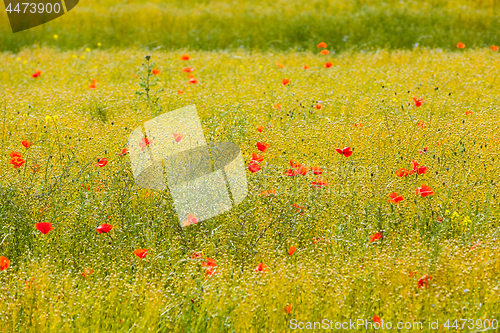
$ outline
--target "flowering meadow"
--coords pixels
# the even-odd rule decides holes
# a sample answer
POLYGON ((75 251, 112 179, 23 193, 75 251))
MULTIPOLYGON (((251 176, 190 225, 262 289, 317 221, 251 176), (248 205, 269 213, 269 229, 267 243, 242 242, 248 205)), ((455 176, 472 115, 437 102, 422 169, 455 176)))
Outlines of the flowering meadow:
POLYGON ((308 51, 199 51, 187 49, 145 52, 139 49, 102 49, 97 45, 66 51, 55 48, 35 47, 0 54, 0 332, 289 332, 291 319, 307 322, 358 320, 427 323, 440 320, 439 332, 458 331, 443 325, 446 319, 479 319, 482 329, 500 319, 500 243, 499 168, 500 56, 495 45, 473 49, 458 39, 451 50, 426 49, 333 53, 329 40, 317 40, 308 51), (249 188, 248 198, 231 211, 200 223, 192 216, 188 227, 180 227, 168 189, 159 193, 135 186, 126 145, 130 132, 151 118, 188 105, 196 105, 207 141, 236 143, 243 153, 249 188))

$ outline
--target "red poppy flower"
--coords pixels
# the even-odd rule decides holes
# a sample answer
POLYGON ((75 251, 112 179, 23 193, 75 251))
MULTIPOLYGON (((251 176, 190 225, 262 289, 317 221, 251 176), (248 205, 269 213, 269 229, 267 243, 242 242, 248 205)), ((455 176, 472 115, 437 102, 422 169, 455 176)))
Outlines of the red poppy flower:
POLYGON ((258 154, 254 153, 252 153, 252 161, 261 162, 264 160, 264 157, 258 154))
POLYGON ((35 164, 31 166, 32 171, 36 173, 37 171, 38 173, 40 169, 40 165, 36 164, 35 164))
POLYGON ((419 289, 424 286, 425 287, 427 287, 429 285, 429 281, 432 280, 432 276, 428 275, 423 275, 418 281, 418 287, 419 289))
POLYGON ((281 107, 281 104, 275 104, 273 107, 276 109, 281 109, 282 105, 281 107))
POLYGON ((465 44, 461 42, 460 41, 457 45, 457 48, 462 49, 466 48, 465 47, 465 44))
POLYGON ((257 172, 261 170, 261 168, 259 164, 253 161, 249 163, 248 169, 253 173, 257 172))
POLYGON ((305 70, 309 69, 311 67, 307 65, 304 65, 303 68, 305 70))
POLYGON ((147 254, 147 249, 135 249, 133 253, 141 259, 143 259, 147 254))
POLYGON ((187 77, 190 78, 194 78, 194 75, 192 74, 188 74, 187 77))
POLYGON ((104 233, 108 233, 113 227, 114 226, 105 223, 103 224, 102 224, 96 229, 98 234, 104 233))
POLYGON ((425 153, 429 150, 427 149, 429 148, 425 147, 418 153, 423 154, 421 153, 425 153))
POLYGON ((323 170, 319 167, 318 166, 315 166, 311 167, 311 172, 312 170, 313 174, 318 175, 322 174, 323 170))
POLYGON ((300 166, 297 170, 299 174, 303 175, 303 176, 307 174, 309 170, 306 166, 300 166))
POLYGON ((34 74, 32 74, 33 79, 34 78, 38 78, 37 77, 41 76, 42 72, 40 70, 36 70, 34 74))
POLYGON ((381 318, 379 316, 375 315, 373 318, 374 323, 382 324, 381 323, 381 318))
POLYGON ((492 51, 498 51, 499 47, 495 45, 492 45, 491 48, 492 51))
POLYGON ((89 84, 89 89, 95 89, 97 85, 97 80, 95 79, 94 78, 91 82, 90 86, 89 84))
POLYGON ((399 177, 407 177, 410 173, 408 172, 410 171, 404 168, 402 168, 396 171, 396 175, 399 177))
POLYGON ((415 174, 413 173, 420 174, 425 174, 427 170, 427 167, 425 166, 419 166, 419 164, 416 160, 412 160, 413 168, 413 169, 411 172, 410 170, 410 174, 415 174))
POLYGON ((344 157, 348 157, 351 156, 353 152, 351 148, 352 147, 346 147, 342 149, 338 149, 337 147, 336 151, 340 154, 346 156, 344 157))
POLYGON ((186 219, 187 220, 183 221, 183 226, 188 226, 193 224, 197 224, 198 222, 198 218, 193 214, 188 214, 186 219))
POLYGON ((211 258, 207 258, 205 262, 202 263, 202 266, 209 267, 216 267, 218 266, 215 260, 211 258))
POLYGON ((38 230, 44 234, 48 234, 50 231, 54 229, 51 223, 43 222, 39 223, 38 222, 35 226, 38 230))
POLYGON ((82 276, 85 277, 89 275, 94 273, 94 270, 92 270, 89 268, 85 268, 83 272, 82 271, 82 276))
POLYGON ((330 62, 327 62, 323 65, 327 68, 329 68, 333 66, 334 65, 330 62))
POLYGON ((394 193, 390 193, 389 196, 390 197, 389 202, 396 203, 396 204, 399 203, 399 202, 404 200, 403 196, 398 196, 396 192, 392 192, 394 193))
POLYGON ((183 139, 184 135, 179 133, 173 133, 174 140, 177 142, 181 141, 183 139))
POLYGON ((369 242, 371 243, 375 241, 380 240, 382 237, 382 232, 379 232, 370 236, 370 240, 369 242))
POLYGON ((296 251, 296 247, 295 246, 291 246, 289 249, 288 254, 289 256, 293 255, 296 251))
POLYGON ((418 107, 420 107, 423 103, 424 100, 422 99, 424 98, 418 99, 418 97, 413 97, 414 103, 415 101, 415 106, 418 107))
POLYGON ((327 46, 328 45, 324 42, 320 42, 317 46, 319 48, 326 48, 327 46))
POLYGON ((328 186, 327 185, 327 182, 320 179, 319 178, 316 182, 312 182, 312 186, 315 188, 319 188, 328 186))
POLYGON ((422 195, 420 196, 425 197, 429 195, 433 195, 435 194, 433 190, 427 185, 423 184, 422 186, 417 188, 416 193, 418 195, 422 195))
POLYGON ((25 162, 25 160, 23 158, 16 156, 12 158, 11 157, 10 163, 13 164, 14 168, 20 168, 25 162))
POLYGON ((473 113, 473 112, 469 110, 465 112, 465 115, 472 115, 473 113))
POLYGON ((322 50, 320 53, 323 55, 328 55, 330 52, 329 51, 325 49, 326 50, 322 50))
POLYGON ((128 149, 124 148, 121 152, 121 153, 118 154, 118 156, 123 156, 129 153, 128 149))
POLYGON ((182 69, 182 72, 189 73, 194 71, 194 68, 190 67, 186 67, 182 69))
POLYGON ((268 190, 261 192, 261 194, 262 196, 271 197, 276 195, 276 191, 274 190, 268 190))
POLYGON ((317 108, 315 109, 319 109, 318 110, 323 108, 323 105, 319 103, 317 103, 315 107, 317 108))
POLYGON ((285 66, 277 61, 276 62, 275 64, 280 68, 284 68, 285 66))
POLYGON ((285 171, 285 175, 290 176, 294 176, 298 174, 298 171, 295 169, 289 169, 285 171))
POLYGON ((177 90, 177 93, 180 94, 184 94, 184 91, 177 90))
POLYGON ((158 75, 162 72, 158 69, 154 68, 152 71, 152 74, 154 75, 158 75))
POLYGON ((284 309, 285 312, 289 314, 291 313, 291 311, 292 305, 290 304, 288 304, 284 309))
POLYGON ((295 210, 302 215, 306 212, 305 211, 304 207, 302 207, 299 205, 295 203, 295 204, 292 205, 295 210))
POLYGON ((415 173, 416 173, 419 166, 419 163, 415 160, 412 159, 413 170, 410 173, 410 174, 415 173))
POLYGON ((261 263, 256 267, 256 271, 259 272, 265 273, 269 271, 269 267, 263 263, 261 263))
POLYGON ((216 274, 216 269, 214 268, 207 268, 206 271, 206 275, 207 277, 211 277, 212 275, 216 274))
POLYGON ((22 154, 18 152, 14 151, 13 150, 10 154, 11 159, 12 158, 17 157, 22 158, 22 154))
POLYGON ((21 144, 27 149, 34 144, 32 143, 34 142, 29 141, 22 141, 21 144))
POLYGON ((3 271, 9 268, 10 266, 10 260, 3 256, 0 256, 0 271, 3 271))
POLYGON ((189 223, 190 224, 197 224, 198 222, 198 218, 193 214, 188 214, 187 216, 187 220, 189 223))
POLYGON ((259 126, 255 129, 259 132, 263 132, 265 130, 264 126, 259 126))
POLYGON ((180 59, 184 61, 190 60, 191 58, 189 55, 185 54, 181 56, 180 59))
POLYGON ((201 252, 195 252, 191 254, 191 259, 202 259, 203 257, 203 253, 201 252))
POLYGON ((141 139, 143 140, 139 143, 139 145, 142 149, 140 150, 144 151, 146 147, 148 147, 151 143, 152 145, 152 140, 149 139, 145 137, 141 139))
POLYGON ((263 152, 267 152, 265 151, 267 150, 269 145, 266 143, 261 142, 257 142, 256 145, 258 149, 259 150, 263 152))
POLYGON ((361 123, 357 124, 358 123, 354 124, 354 128, 355 127, 363 128, 365 126, 361 123))
POLYGON ((282 84, 284 85, 288 85, 290 83, 290 79, 286 78, 282 80, 282 84))
POLYGON ((102 167, 106 166, 108 162, 107 158, 101 158, 96 161, 98 162, 97 166, 102 167))
POLYGON ((189 84, 197 84, 197 82, 198 82, 196 78, 192 78, 189 80, 189 84))
POLYGON ((419 174, 425 174, 427 170, 427 167, 425 166, 418 166, 418 168, 417 166, 415 170, 414 168, 414 173, 419 174))

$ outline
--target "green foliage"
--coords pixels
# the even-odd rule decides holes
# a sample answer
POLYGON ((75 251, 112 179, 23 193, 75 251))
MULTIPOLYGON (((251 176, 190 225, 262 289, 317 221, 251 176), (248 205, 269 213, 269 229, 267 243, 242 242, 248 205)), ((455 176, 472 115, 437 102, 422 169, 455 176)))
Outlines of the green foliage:
POLYGON ((102 48, 122 48, 135 47, 152 50, 160 48, 170 50, 185 48, 196 50, 244 49, 249 50, 314 50, 316 44, 323 41, 330 45, 330 50, 337 52, 382 49, 412 49, 416 43, 423 47, 454 49, 458 42, 464 42, 469 47, 477 48, 500 43, 498 33, 500 29, 499 0, 461 0, 457 1, 439 0, 353 0, 273 1, 230 0, 202 1, 103 1, 89 0, 83 1, 73 10, 59 19, 23 32, 12 34, 7 19, 0 21, 0 51, 17 52, 23 48, 35 45, 55 47, 64 50, 76 50, 85 47, 96 48, 99 42, 102 48))
POLYGON ((158 102, 160 98, 159 95, 165 90, 162 88, 152 89, 159 84, 159 81, 156 74, 153 73, 154 70, 159 70, 155 68, 155 63, 151 61, 151 55, 145 56, 145 61, 142 65, 146 75, 138 77, 140 80, 139 85, 142 90, 137 90, 135 94, 143 98, 147 104, 149 109, 155 108, 155 113, 154 111, 153 116, 155 116, 159 113, 161 113, 162 109, 158 102))

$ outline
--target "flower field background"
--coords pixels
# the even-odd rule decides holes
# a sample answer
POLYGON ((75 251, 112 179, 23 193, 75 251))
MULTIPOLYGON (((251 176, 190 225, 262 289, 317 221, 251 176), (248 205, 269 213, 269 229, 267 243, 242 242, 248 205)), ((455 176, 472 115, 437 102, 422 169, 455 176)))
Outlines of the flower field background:
POLYGON ((425 50, 404 51, 330 57, 311 53, 232 53, 190 52, 190 61, 179 60, 187 52, 152 53, 158 70, 159 104, 165 111, 196 103, 208 141, 235 141, 241 148, 248 163, 255 152, 264 157, 260 171, 248 174, 250 196, 232 212, 186 228, 179 227, 168 193, 152 193, 135 187, 126 155, 120 156, 131 130, 160 112, 137 97, 144 56, 138 51, 98 51, 64 52, 48 49, 1 55, 3 100, 2 107, 1 254, 10 260, 10 267, 1 272, 0 326, 6 331, 177 331, 283 331, 291 317, 301 320, 381 317, 385 320, 429 320, 436 317, 493 318, 499 314, 499 268, 498 147, 498 54, 489 49, 443 53, 425 50), (290 159, 308 167, 318 166, 324 173, 289 176, 290 159), (396 172, 402 168, 412 170, 412 158, 428 168, 426 173, 397 177, 396 172), (9 163, 12 150, 21 153, 25 162, 19 169, 9 163), (215 274, 207 276, 202 257, 216 260, 215 274), (423 184, 429 185, 436 194, 424 198, 415 192, 423 184), (54 229, 43 235, 35 226, 40 222, 51 223, 54 229), (354 152, 348 158, 334 149, 350 146, 354 152), (95 231, 104 222, 114 227, 106 234, 95 231), (393 191, 404 197, 398 204, 388 202, 393 191), (421 276, 433 276, 428 285, 419 287, 421 276), (145 248, 148 254, 141 259, 132 251, 145 248), (258 151, 256 142, 268 143, 266 152, 258 151), (318 187, 311 185, 320 178, 326 185, 318 187), (413 96, 425 99, 417 108, 413 96), (197 78, 197 84, 189 84, 189 74, 197 78), (107 158, 106 166, 99 166, 97 159, 107 158), (195 69, 188 74, 181 70, 188 65, 195 69), (27 140, 34 143, 27 149, 20 143, 27 140), (323 65, 327 59, 333 64, 329 69, 323 65), (276 191, 276 196, 265 195, 267 190, 276 191), (35 68, 42 74, 33 79, 35 68), (265 269, 255 271, 261 262, 265 269), (289 315, 284 309, 291 304, 289 315))
MULTIPOLYGON (((69 15, 26 33, 24 39, 0 32, 0 202, 0 332, 289 332, 291 318, 304 322, 357 319, 429 323, 437 319, 500 320, 500 252, 499 161, 500 61, 496 40, 485 17, 496 17, 497 1, 476 1, 472 12, 468 1, 429 1, 418 7, 416 2, 333 2, 330 7, 366 13, 409 13, 430 10, 442 16, 437 25, 422 26, 432 34, 448 24, 455 28, 433 35, 432 49, 414 45, 419 39, 401 40, 389 29, 372 45, 361 38, 347 45, 337 33, 313 34, 297 40, 292 33, 280 37, 284 43, 250 44, 240 49, 229 36, 212 43, 202 33, 199 40, 179 37, 203 21, 190 17, 190 29, 182 29, 183 15, 170 33, 179 40, 155 51, 161 32, 144 30, 126 31, 126 20, 106 18, 105 6, 89 0, 75 16, 85 21, 111 20, 102 26, 105 32, 124 30, 122 35, 76 28, 69 15), (237 143, 246 161, 249 194, 244 202, 226 214, 181 228, 169 193, 144 190, 135 186, 126 145, 131 131, 158 114, 195 104, 208 141, 237 143), (459 12, 460 23, 446 18, 459 12), (392 5, 394 12, 383 9, 392 5)), ((107 5, 123 16, 138 8, 155 16, 177 5, 179 13, 190 8, 179 2, 166 5, 154 2, 120 3, 108 0, 107 5)), ((194 5, 203 18, 225 8, 229 18, 238 19, 230 3, 197 1, 194 5)), ((270 9, 276 4, 263 2, 270 14, 288 18, 301 8, 294 2, 279 15, 270 9)), ((271 19, 262 31, 279 32, 271 19)), ((406 29, 420 36, 423 30, 407 23, 406 29)), ((321 2, 304 5, 310 11, 321 2)), ((451 332, 456 329, 440 327, 440 331, 451 332)))

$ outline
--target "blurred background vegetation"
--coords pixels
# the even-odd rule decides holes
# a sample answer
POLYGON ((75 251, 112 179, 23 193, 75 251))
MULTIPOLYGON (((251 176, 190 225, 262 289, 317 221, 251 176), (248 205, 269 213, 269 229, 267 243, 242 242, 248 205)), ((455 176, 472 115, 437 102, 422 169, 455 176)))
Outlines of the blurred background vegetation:
POLYGON ((500 24, 498 13, 499 0, 426 0, 422 1, 400 0, 314 0, 310 1, 294 0, 272 0, 257 1, 243 0, 143 1, 107 1, 83 0, 76 8, 61 18, 27 31, 13 34, 4 11, 0 15, 0 51, 16 52, 24 47, 36 45, 56 47, 64 50, 84 47, 96 47, 101 42, 103 48, 125 48, 134 47, 151 49, 160 48, 168 50, 183 48, 198 50, 212 50, 244 48, 251 50, 312 50, 319 41, 328 42, 331 51, 386 49, 411 49, 417 44, 424 47, 453 49, 459 41, 470 47, 482 47, 497 43, 500 24))

